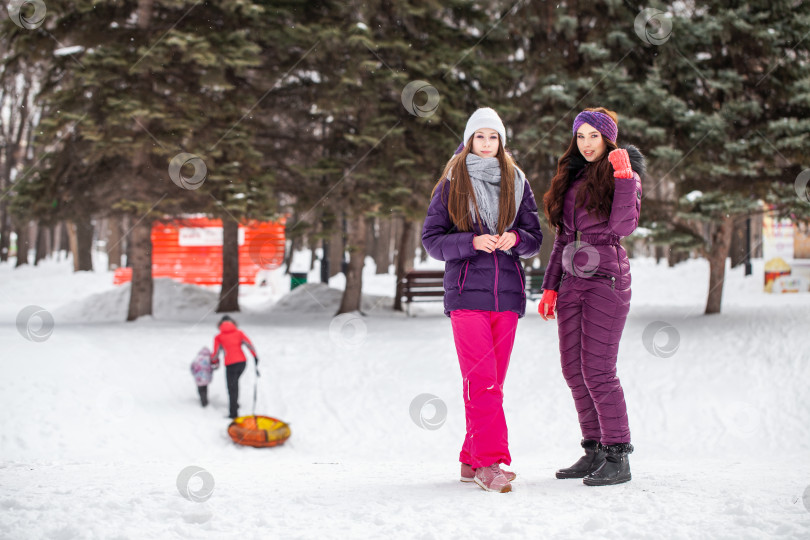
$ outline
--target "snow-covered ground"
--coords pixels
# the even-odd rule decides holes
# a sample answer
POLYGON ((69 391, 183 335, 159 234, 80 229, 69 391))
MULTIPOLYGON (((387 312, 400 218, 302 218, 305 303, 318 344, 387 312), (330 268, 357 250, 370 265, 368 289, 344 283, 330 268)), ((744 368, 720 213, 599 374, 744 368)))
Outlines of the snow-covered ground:
MULTIPOLYGON (((465 428, 461 384, 449 323, 437 302, 414 305, 412 318, 390 310, 394 279, 366 269, 364 315, 335 316, 343 278, 317 285, 317 268, 306 285, 288 294, 289 279, 277 272, 267 288, 242 287, 239 323, 256 344, 261 358, 257 412, 289 421, 293 435, 284 446, 266 449, 235 446, 226 435, 227 395, 222 371, 215 374, 208 409, 200 407, 188 365, 201 346, 211 344, 219 316, 213 312, 218 291, 159 281, 155 290, 155 317, 125 323, 127 288, 114 287, 109 271, 73 274, 67 261, 48 261, 36 268, 0 269, 0 538, 481 538, 497 536, 520 538, 810 538, 810 340, 810 295, 769 295, 762 292, 762 261, 755 261, 753 277, 743 278, 741 268, 728 271, 721 316, 703 316, 709 274, 706 261, 689 261, 673 269, 649 260, 633 260, 633 301, 620 349, 619 373, 624 386, 636 452, 631 457, 633 481, 620 486, 596 488, 554 478, 555 469, 571 464, 581 453, 574 404, 559 370, 556 323, 541 321, 532 302, 519 327, 506 388, 505 407, 516 479, 512 494, 492 494, 458 480, 458 452, 465 428), (446 421, 426 430, 411 418, 423 393, 435 396, 447 407, 446 421), (35 304, 53 316, 53 327, 39 328, 39 318, 18 330, 17 314, 35 304), (189 481, 200 502, 182 497, 177 486, 178 477, 190 465, 206 470, 189 481)), ((241 380, 241 412, 250 413, 255 375, 248 369, 241 380)), ((420 410, 431 421, 437 409, 429 403, 420 410)))

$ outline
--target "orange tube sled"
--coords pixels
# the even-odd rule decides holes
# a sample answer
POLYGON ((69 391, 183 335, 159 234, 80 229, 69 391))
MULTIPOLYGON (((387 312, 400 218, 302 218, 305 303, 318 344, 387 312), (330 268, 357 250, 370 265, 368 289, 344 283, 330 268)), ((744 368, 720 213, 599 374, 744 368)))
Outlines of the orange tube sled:
POLYGON ((283 444, 291 435, 291 431, 288 424, 278 419, 272 417, 251 415, 235 418, 228 427, 228 433, 234 442, 241 445, 256 447, 271 447, 283 444))

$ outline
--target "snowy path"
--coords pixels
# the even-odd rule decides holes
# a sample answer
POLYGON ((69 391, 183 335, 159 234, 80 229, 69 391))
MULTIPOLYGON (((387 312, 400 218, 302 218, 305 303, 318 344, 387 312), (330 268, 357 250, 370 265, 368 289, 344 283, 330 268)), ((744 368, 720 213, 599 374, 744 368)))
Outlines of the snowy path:
MULTIPOLYGON (((702 317, 707 269, 699 260, 671 269, 634 261, 634 300, 620 350, 619 373, 625 389, 636 452, 631 458, 634 480, 623 486, 590 489, 576 480, 556 481, 553 472, 577 459, 579 436, 572 400, 558 367, 556 325, 539 320, 532 305, 520 325, 506 386, 506 411, 514 469, 519 475, 511 495, 494 495, 458 481, 457 455, 464 428, 460 381, 449 323, 435 303, 418 306, 410 319, 381 309, 334 322, 335 294, 312 285, 277 304, 236 316, 258 347, 262 361, 257 412, 290 421, 294 435, 283 448, 257 449, 234 446, 225 433, 226 394, 222 371, 215 374, 209 409, 200 408, 188 366, 197 349, 211 342, 217 315, 209 314, 211 294, 172 286, 162 288, 165 315, 135 323, 76 321, 113 318, 116 294, 106 273, 72 276, 64 265, 17 272, 0 266, 0 419, 0 538, 442 538, 619 536, 630 538, 810 538, 810 513, 801 497, 810 485, 810 351, 806 333, 810 312, 808 295, 779 297, 760 294, 761 274, 745 281, 736 269, 729 275, 722 316, 702 317), (56 314, 53 336, 40 343, 23 340, 13 322, 19 310, 35 302, 56 314), (447 422, 435 431, 419 428, 408 415, 412 400, 424 392, 438 396, 447 406, 447 422), (183 499, 175 484, 179 473, 190 464, 205 468, 216 482, 210 498, 202 503, 183 499), (678 350, 669 358, 655 357, 644 348, 643 331, 654 321, 666 321, 679 332, 678 350)), ((254 378, 251 369, 241 378, 241 412, 249 412, 254 378)), ((385 292, 385 277, 368 279, 371 292, 385 292)), ((245 305, 267 306, 266 298, 245 298, 245 305)))

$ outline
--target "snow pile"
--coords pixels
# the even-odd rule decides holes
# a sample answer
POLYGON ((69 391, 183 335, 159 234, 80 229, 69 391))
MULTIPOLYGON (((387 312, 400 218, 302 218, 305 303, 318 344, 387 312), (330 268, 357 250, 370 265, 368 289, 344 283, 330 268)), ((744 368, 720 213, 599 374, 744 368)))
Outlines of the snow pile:
MULTIPOLYGON (((208 289, 175 281, 168 278, 154 279, 153 304, 153 317, 162 320, 197 320, 214 311, 218 302, 218 293, 208 289)), ((83 300, 59 308, 53 312, 56 320, 70 323, 81 322, 118 322, 126 320, 130 297, 131 283, 126 283, 111 290, 92 295, 83 300)))
MULTIPOLYGON (((273 313, 300 314, 306 314, 330 312, 337 313, 344 291, 329 287, 322 283, 307 283, 297 287, 288 294, 281 298, 272 309, 273 313)), ((360 309, 364 312, 372 312, 392 308, 394 302, 391 297, 363 294, 360 309)))
MULTIPOLYGON (((14 320, 22 306, 38 305, 53 313, 58 307, 85 299, 92 294, 116 289, 113 283, 113 272, 102 271, 86 272, 73 272, 71 261, 50 259, 40 262, 38 266, 25 265, 15 269, 10 263, 0 264, 0 321, 14 320)), ((106 257, 93 256, 94 268, 106 268, 106 257)))

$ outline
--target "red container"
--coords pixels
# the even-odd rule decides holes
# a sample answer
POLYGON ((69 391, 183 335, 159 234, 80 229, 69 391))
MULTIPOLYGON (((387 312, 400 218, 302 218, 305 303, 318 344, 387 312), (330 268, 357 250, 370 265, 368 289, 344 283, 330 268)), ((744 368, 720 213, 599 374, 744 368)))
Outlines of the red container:
MULTIPOLYGON (((167 222, 158 222, 153 225, 151 236, 153 246, 152 261, 153 278, 170 278, 186 283, 202 285, 220 285, 222 281, 222 220, 203 217, 190 218, 181 218, 167 222)), ((239 225, 239 284, 253 284, 259 282, 263 271, 275 269, 283 263, 285 247, 285 219, 275 222, 250 221, 239 225)), ((132 268, 116 269, 113 283, 117 285, 130 281, 132 277, 132 268)))

